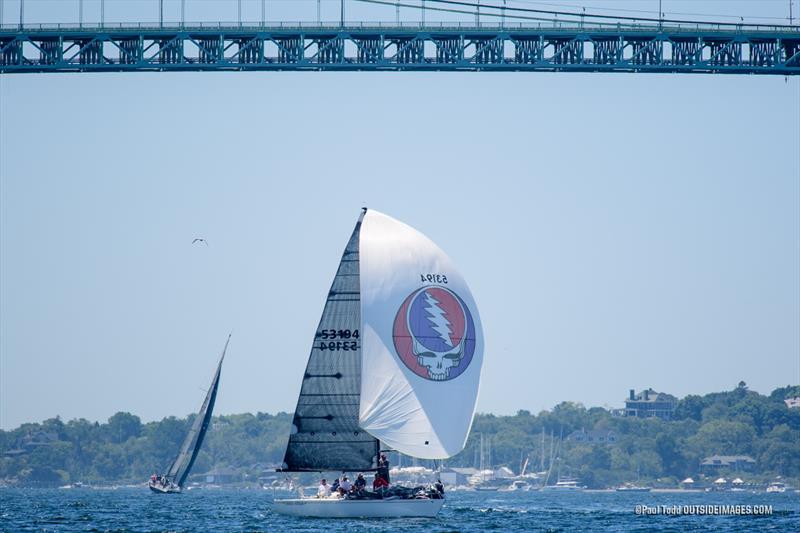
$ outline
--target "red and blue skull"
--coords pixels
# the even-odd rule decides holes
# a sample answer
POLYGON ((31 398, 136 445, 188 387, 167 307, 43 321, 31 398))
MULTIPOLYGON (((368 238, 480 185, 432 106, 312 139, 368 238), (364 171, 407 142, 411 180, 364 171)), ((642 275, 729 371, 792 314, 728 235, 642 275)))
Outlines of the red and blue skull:
POLYGON ((465 370, 471 361, 475 346, 475 330, 473 320, 468 307, 458 295, 448 288, 437 286, 428 286, 415 291, 405 299, 395 318, 393 335, 396 351, 408 368, 421 377, 434 381, 445 381, 455 378, 465 370))

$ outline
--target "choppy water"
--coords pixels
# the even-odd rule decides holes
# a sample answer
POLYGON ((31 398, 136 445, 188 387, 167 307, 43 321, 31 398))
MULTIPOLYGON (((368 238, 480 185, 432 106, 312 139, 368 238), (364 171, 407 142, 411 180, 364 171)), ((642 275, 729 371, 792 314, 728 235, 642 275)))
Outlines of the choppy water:
POLYGON ((449 493, 447 502, 439 516, 433 519, 302 519, 277 515, 270 510, 271 492, 258 490, 197 490, 178 495, 157 495, 144 488, 137 489, 0 489, 0 531, 5 532, 173 532, 205 531, 246 532, 296 531, 319 532, 339 531, 402 532, 558 531, 712 531, 716 533, 745 531, 800 532, 800 494, 730 493, 697 494, 632 493, 462 492, 449 493), (767 516, 636 515, 636 505, 671 508, 714 505, 772 505, 772 514, 767 516))

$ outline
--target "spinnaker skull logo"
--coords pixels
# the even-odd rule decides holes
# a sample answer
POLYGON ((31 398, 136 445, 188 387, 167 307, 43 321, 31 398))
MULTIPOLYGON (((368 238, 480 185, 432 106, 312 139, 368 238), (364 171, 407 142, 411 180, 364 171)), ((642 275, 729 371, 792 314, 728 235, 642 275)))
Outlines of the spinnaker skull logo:
POLYGON ((429 286, 417 290, 407 297, 398 311, 394 323, 393 339, 398 354, 408 368, 421 377, 434 381, 444 381, 452 379, 464 372, 471 362, 475 347, 475 329, 473 319, 468 307, 459 296, 450 289, 439 286, 429 286))

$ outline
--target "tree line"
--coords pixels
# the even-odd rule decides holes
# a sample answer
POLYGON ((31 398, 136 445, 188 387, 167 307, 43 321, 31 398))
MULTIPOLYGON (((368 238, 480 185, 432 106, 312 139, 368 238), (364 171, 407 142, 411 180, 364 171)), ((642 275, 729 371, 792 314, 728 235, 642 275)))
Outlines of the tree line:
MULTIPOLYGON (((800 409, 789 409, 783 400, 800 395, 800 386, 780 387, 767 396, 754 392, 742 383, 731 390, 703 395, 689 395, 679 401, 671 419, 623 417, 601 407, 586 408, 579 403, 563 402, 536 415, 524 410, 508 417, 477 413, 465 450, 445 462, 445 466, 478 467, 482 435, 484 465, 507 466, 517 474, 527 462, 527 471, 550 470, 552 464, 591 487, 605 487, 640 478, 674 485, 686 477, 702 475, 700 464, 704 457, 715 455, 748 455, 756 461, 750 476, 800 478, 800 409), (573 437, 580 430, 613 436, 613 442, 581 442, 573 437)), ((91 483, 138 483, 170 465, 195 416, 183 418, 169 417, 145 424, 134 414, 118 412, 103 423, 79 419, 64 422, 58 417, 0 432, 0 478, 5 484, 54 485, 79 481, 91 483)), ((281 463, 291 423, 291 413, 216 415, 194 467, 196 474, 224 466, 235 469, 254 482, 261 471, 281 463)), ((400 458, 404 465, 412 464, 412 458, 400 458)))

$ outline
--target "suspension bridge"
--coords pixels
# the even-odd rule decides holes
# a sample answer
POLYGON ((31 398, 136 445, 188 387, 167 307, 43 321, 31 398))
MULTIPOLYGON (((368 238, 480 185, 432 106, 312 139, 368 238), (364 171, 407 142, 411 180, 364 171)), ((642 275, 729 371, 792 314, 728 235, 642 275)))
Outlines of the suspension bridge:
POLYGON ((30 24, 23 21, 24 0, 20 0, 20 23, 0 25, 0 73, 116 72, 127 71, 416 71, 609 72, 797 75, 800 71, 800 26, 791 24, 752 24, 687 20, 662 17, 652 18, 615 16, 509 7, 507 3, 443 0, 413 3, 396 1, 360 0, 394 9, 422 9, 422 21, 372 22, 347 20, 343 0, 339 20, 330 22, 318 21, 266 22, 263 1, 260 22, 242 21, 240 1, 237 22, 183 22, 183 1, 180 21, 164 21, 163 9, 157 23, 83 23, 30 24), (458 22, 425 22, 426 11, 463 16, 458 22))

